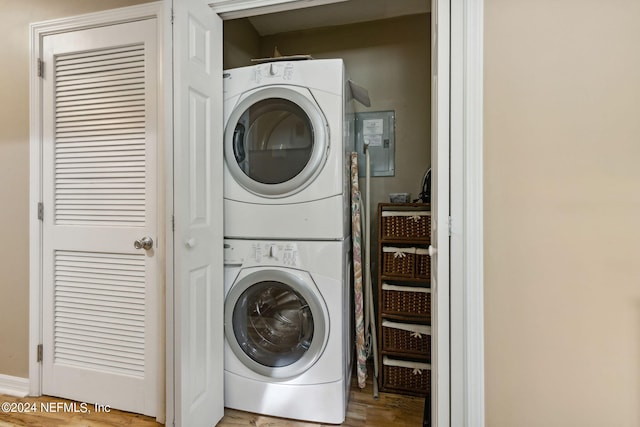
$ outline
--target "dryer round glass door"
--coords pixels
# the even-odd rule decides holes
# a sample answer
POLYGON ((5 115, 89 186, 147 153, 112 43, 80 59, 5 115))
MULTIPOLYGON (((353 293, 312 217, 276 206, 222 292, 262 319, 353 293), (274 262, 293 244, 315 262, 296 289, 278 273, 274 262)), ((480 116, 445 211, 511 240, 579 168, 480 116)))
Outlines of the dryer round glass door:
POLYGON ((326 159, 328 140, 327 124, 322 113, 311 97, 310 92, 307 97, 298 91, 284 87, 271 87, 258 90, 245 98, 235 107, 228 120, 225 131, 225 159, 229 170, 238 183, 253 193, 268 197, 281 197, 296 193, 308 185, 321 169, 326 159))
POLYGON ((298 274, 280 270, 259 270, 239 280, 231 289, 225 303, 225 332, 227 340, 235 355, 248 367, 259 374, 274 378, 283 378, 295 376, 309 369, 319 358, 326 343, 327 319, 326 311, 314 285, 298 274))

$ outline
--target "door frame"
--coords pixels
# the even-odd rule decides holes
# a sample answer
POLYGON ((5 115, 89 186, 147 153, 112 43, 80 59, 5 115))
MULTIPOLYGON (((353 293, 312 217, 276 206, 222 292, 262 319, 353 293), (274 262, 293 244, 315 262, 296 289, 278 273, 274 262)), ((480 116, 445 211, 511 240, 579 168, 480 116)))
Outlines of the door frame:
MULTIPOLYGON (((30 150, 29 219, 29 351, 29 395, 38 396, 42 394, 42 363, 38 361, 38 347, 42 342, 43 337, 42 324, 42 261, 43 225, 38 212, 43 195, 42 156, 42 127, 43 119, 42 104, 43 100, 42 81, 38 74, 38 66, 43 50, 43 39, 47 36, 77 30, 156 18, 158 61, 159 66, 158 81, 159 88, 164 86, 163 28, 164 24, 162 2, 154 2, 134 6, 39 22, 30 25, 30 93, 29 97, 30 113, 30 131, 29 146, 30 150)), ((158 206, 164 206, 166 183, 163 179, 165 172, 165 147, 167 143, 163 127, 159 122, 158 131, 158 206)), ((163 421, 165 413, 164 372, 164 358, 161 357, 158 364, 157 419, 163 421)), ((160 92, 158 98, 158 112, 163 111, 165 106, 164 95, 160 92)), ((166 223, 165 209, 158 211, 158 224, 166 223)), ((158 238, 159 242, 165 242, 164 227, 158 227, 159 233, 158 238)), ((161 325, 158 337, 160 343, 164 342, 164 330, 161 325)), ((45 63, 44 72, 50 72, 45 63)), ((164 314, 164 310, 161 306, 159 310, 164 314)), ((159 274, 160 280, 164 274, 159 274)))
POLYGON ((483 186, 483 68, 484 0, 449 0, 451 5, 450 108, 450 193, 451 213, 450 228, 451 262, 450 267, 451 365, 451 427, 481 427, 485 426, 484 359, 484 313, 483 186))
MULTIPOLYGON (((443 362, 443 371, 435 373, 440 378, 449 378, 449 384, 439 387, 439 391, 448 395, 438 401, 436 411, 445 415, 435 422, 437 427, 483 427, 485 422, 484 407, 484 310, 483 290, 484 286, 483 253, 483 66, 484 0, 431 0, 432 10, 439 10, 440 25, 435 29, 436 40, 448 41, 449 71, 448 98, 441 104, 449 106, 441 122, 449 124, 443 144, 445 153, 439 160, 449 159, 449 225, 449 260, 448 282, 438 290, 445 294, 440 302, 448 298, 449 310, 443 310, 437 324, 448 326, 447 337, 450 345, 440 355, 449 357, 447 367, 443 362)), ((210 7, 225 20, 339 2, 345 0, 209 0, 210 7)))

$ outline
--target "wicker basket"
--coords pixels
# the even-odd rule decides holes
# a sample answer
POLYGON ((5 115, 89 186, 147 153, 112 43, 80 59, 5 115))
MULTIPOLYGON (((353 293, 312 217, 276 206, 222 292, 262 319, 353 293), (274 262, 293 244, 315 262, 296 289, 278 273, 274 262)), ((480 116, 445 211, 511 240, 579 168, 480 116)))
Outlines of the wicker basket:
POLYGON ((431 294, 429 288, 411 287, 407 286, 393 285, 386 283, 382 283, 382 309, 384 313, 412 316, 418 316, 430 318, 431 314, 431 294))
POLYGON ((421 248, 416 248, 415 271, 415 277, 423 279, 430 279, 430 258, 428 250, 421 248))
POLYGON ((423 369, 418 369, 402 366, 394 366, 395 360, 385 358, 383 365, 383 388, 389 390, 393 390, 426 396, 430 394, 431 382, 430 376, 431 372, 430 365, 426 364, 417 364, 426 367, 423 369), (391 365, 387 363, 392 363, 391 365))
POLYGON ((422 325, 399 323, 385 320, 382 323, 382 340, 383 350, 393 352, 404 353, 410 356, 415 356, 425 358, 429 362, 431 359, 431 327, 422 325))
POLYGON ((408 238, 430 240, 430 212, 426 211, 383 211, 381 215, 381 238, 391 240, 396 239, 400 240, 408 238))
POLYGON ((401 248, 386 246, 383 247, 382 262, 382 274, 386 276, 407 277, 411 278, 414 277, 415 271, 415 259, 416 247, 401 248))

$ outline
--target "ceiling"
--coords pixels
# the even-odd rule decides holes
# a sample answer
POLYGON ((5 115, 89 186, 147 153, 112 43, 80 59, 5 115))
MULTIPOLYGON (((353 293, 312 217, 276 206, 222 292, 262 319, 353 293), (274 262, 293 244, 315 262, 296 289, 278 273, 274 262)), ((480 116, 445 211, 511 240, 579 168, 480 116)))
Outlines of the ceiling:
POLYGON ((260 36, 330 26, 343 25, 391 18, 430 12, 430 0, 350 0, 338 3, 255 16, 248 18, 260 36))

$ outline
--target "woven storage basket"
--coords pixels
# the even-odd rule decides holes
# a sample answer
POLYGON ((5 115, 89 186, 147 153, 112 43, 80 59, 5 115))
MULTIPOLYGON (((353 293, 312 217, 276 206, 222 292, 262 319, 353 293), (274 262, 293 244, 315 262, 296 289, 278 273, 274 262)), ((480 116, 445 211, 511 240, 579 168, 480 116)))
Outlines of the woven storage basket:
POLYGON ((415 258, 416 248, 412 247, 408 248, 399 248, 387 246, 383 247, 382 262, 382 274, 387 276, 408 277, 414 277, 415 271, 415 258))
POLYGON ((417 364, 426 367, 423 369, 417 369, 409 367, 388 365, 386 362, 394 363, 394 360, 386 359, 383 363, 383 387, 386 389, 391 389, 399 391, 403 391, 426 396, 430 394, 431 382, 430 376, 431 372, 430 365, 426 364, 417 364))
POLYGON ((426 211, 383 211, 381 215, 381 238, 386 239, 402 239, 413 238, 430 240, 430 212, 426 211))
POLYGON ((430 318, 431 314, 431 294, 429 288, 424 288, 394 285, 383 283, 382 288, 382 309, 384 313, 396 314, 412 316, 418 316, 430 318))
POLYGON ((405 324, 384 320, 382 323, 382 338, 383 350, 388 351, 403 353, 414 356, 425 357, 429 362, 431 359, 431 328, 425 325, 405 324))
POLYGON ((430 258, 428 250, 421 248, 416 248, 415 271, 415 277, 417 278, 430 279, 430 258))

